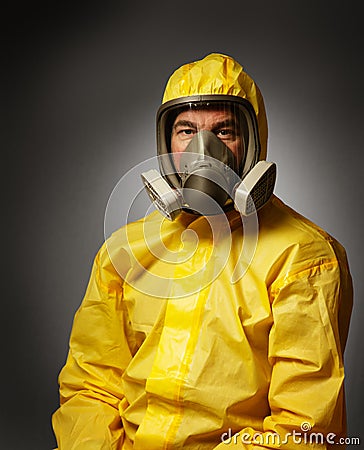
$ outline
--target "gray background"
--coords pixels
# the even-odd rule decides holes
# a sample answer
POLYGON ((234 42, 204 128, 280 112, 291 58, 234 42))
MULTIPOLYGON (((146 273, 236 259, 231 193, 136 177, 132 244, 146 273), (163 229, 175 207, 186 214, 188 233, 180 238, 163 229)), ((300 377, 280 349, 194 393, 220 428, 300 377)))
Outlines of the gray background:
POLYGON ((2 390, 0 448, 51 449, 55 444, 49 418, 58 405, 57 375, 65 360, 73 315, 83 296, 93 258, 103 240, 103 219, 108 198, 119 178, 138 163, 155 154, 155 116, 167 78, 177 66, 211 52, 221 52, 235 56, 260 86, 265 100, 269 123, 269 159, 277 162, 279 171, 276 193, 287 203, 327 230, 347 248, 355 289, 355 303, 346 355, 349 434, 363 439, 363 360, 361 326, 363 318, 363 176, 363 44, 360 2, 296 1, 240 1, 214 3, 210 1, 108 2, 66 4, 53 8, 36 2, 18 3, 3 13, 2 41, 7 50, 3 55, 2 85, 5 95, 6 119, 2 121, 4 202, 7 208, 2 217, 3 230, 1 331, 2 357, 1 384, 2 390))

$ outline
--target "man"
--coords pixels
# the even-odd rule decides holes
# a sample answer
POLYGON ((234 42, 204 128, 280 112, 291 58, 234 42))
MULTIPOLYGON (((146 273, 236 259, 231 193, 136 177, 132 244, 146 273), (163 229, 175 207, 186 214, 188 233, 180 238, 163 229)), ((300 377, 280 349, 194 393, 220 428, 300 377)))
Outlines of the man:
POLYGON ((301 449, 306 442, 316 449, 338 448, 339 438, 345 435, 344 369, 343 357, 352 305, 352 286, 344 249, 329 235, 285 205, 274 195, 264 199, 255 215, 260 229, 249 228, 249 220, 241 216, 235 188, 254 172, 259 163, 266 164, 267 126, 263 100, 257 86, 236 61, 226 55, 212 54, 201 60, 181 67, 170 77, 158 116, 158 148, 162 179, 144 177, 152 198, 167 218, 158 211, 117 231, 104 244, 97 255, 83 303, 75 316, 67 362, 60 375, 61 405, 52 418, 59 449, 177 449, 272 448, 301 449), (246 254, 246 241, 254 251, 246 254), (159 196, 160 180, 165 184, 159 196))

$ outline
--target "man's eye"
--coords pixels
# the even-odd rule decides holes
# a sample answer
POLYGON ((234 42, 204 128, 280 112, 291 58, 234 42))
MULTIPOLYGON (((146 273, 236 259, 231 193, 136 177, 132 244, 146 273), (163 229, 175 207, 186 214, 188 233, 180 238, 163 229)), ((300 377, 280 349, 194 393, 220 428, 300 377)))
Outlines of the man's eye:
POLYGON ((195 131, 192 129, 182 129, 178 131, 178 135, 179 134, 183 136, 184 135, 190 135, 194 134, 195 131))
POLYGON ((220 129, 222 130, 218 130, 217 135, 217 136, 226 137, 230 137, 234 136, 234 131, 230 129, 220 129))

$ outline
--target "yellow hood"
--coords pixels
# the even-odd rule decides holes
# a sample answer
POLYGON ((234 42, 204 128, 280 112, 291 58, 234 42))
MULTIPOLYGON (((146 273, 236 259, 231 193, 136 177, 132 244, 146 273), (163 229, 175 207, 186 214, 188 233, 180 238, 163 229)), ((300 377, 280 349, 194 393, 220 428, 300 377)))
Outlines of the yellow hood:
POLYGON ((260 159, 265 160, 267 152, 267 142, 268 132, 267 121, 263 98, 258 87, 251 77, 246 73, 241 65, 232 58, 222 54, 213 53, 200 60, 183 65, 174 72, 169 79, 166 86, 163 98, 163 104, 171 100, 196 95, 230 95, 240 97, 249 101, 253 107, 257 118, 261 148, 260 159))

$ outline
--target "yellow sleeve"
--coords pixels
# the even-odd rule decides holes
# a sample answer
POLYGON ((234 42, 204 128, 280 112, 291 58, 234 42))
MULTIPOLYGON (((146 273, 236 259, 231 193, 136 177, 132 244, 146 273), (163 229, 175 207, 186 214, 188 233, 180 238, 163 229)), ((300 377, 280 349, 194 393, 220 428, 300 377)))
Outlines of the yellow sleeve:
POLYGON ((83 301, 75 316, 70 339, 70 347, 67 361, 59 376, 60 390, 60 408, 54 413, 52 421, 59 449, 64 450, 86 449, 90 450, 111 449, 121 449, 123 440, 123 430, 119 412, 124 406, 121 377, 132 356, 134 343, 126 338, 127 318, 122 306, 122 282, 114 270, 104 245, 96 257, 88 287, 83 301))
POLYGON ((264 419, 262 430, 255 430, 249 427, 232 436, 225 435, 226 441, 214 448, 221 450, 229 448, 250 450, 261 449, 270 449, 301 450, 305 448, 320 450, 332 448, 339 449, 346 432, 344 385, 343 349, 347 334, 352 303, 352 288, 350 275, 345 264, 341 265, 336 260, 321 263, 274 283, 271 290, 273 323, 269 336, 269 359, 272 365, 272 374, 269 393, 270 415, 264 419))

